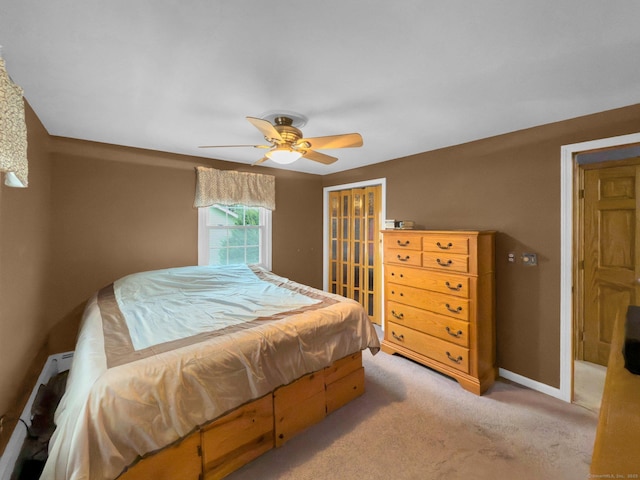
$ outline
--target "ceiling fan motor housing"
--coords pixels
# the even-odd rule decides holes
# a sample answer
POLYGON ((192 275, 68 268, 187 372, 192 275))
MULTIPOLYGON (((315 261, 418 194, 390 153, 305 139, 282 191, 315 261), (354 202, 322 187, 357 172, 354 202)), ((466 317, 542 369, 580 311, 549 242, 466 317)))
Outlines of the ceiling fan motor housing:
POLYGON ((289 126, 293 125, 293 119, 289 117, 282 115, 283 116, 279 116, 275 117, 274 122, 275 125, 285 125, 289 126))
POLYGON ((282 138, 283 142, 276 142, 280 144, 292 145, 300 139, 301 139, 303 135, 301 131, 297 128, 292 126, 292 119, 288 117, 281 116, 274 119, 275 123, 274 127, 278 132, 282 138))

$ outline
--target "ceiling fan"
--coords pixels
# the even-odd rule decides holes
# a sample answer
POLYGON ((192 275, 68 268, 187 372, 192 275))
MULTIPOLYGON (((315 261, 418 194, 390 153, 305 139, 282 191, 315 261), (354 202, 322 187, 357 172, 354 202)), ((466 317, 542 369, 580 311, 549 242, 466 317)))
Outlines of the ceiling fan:
POLYGON ((210 145, 200 146, 200 148, 217 148, 250 147, 268 150, 263 157, 252 165, 257 165, 269 160, 282 164, 289 164, 301 158, 306 158, 326 165, 331 164, 338 160, 337 158, 317 151, 317 150, 359 147, 364 144, 360 133, 355 133, 318 137, 304 138, 301 130, 294 125, 294 120, 300 127, 304 122, 304 117, 293 114, 274 114, 273 119, 273 124, 266 118, 246 117, 248 121, 260 131, 269 145, 210 145))

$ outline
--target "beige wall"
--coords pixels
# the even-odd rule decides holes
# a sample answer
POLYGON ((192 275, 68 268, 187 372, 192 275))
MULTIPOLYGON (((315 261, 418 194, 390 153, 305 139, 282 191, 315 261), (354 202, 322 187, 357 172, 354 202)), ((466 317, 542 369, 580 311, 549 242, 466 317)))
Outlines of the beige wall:
POLYGON ((219 168, 258 171, 276 175, 276 209, 273 215, 273 272, 312 285, 321 286, 322 277, 321 262, 322 222, 321 178, 317 176, 150 151, 60 138, 52 138, 52 219, 53 223, 52 250, 54 280, 49 301, 51 316, 51 350, 58 351, 73 349, 78 323, 85 302, 95 291, 122 276, 138 271, 197 264, 197 210, 193 208, 196 165, 209 165, 219 168))
POLYGON ((552 386, 559 387, 560 325, 560 151, 561 145, 631 133, 640 132, 640 104, 625 108, 512 133, 323 177, 324 187, 384 177, 387 181, 387 218, 414 220, 426 229, 483 229, 496 230, 497 359, 499 367, 552 386), (538 254, 539 265, 535 267, 507 263, 508 252, 532 252, 538 254))
MULTIPOLYGON (((10 188, 0 183, 0 415, 7 413, 24 394, 22 388, 30 366, 43 348, 47 337, 45 296, 50 256, 50 177, 51 173, 47 150, 47 134, 37 118, 27 104, 26 113, 28 133, 29 187, 25 189, 10 188)), ((0 436, 0 447, 4 442, 6 436, 0 436)), ((4 182, 3 174, 0 181, 4 182)))

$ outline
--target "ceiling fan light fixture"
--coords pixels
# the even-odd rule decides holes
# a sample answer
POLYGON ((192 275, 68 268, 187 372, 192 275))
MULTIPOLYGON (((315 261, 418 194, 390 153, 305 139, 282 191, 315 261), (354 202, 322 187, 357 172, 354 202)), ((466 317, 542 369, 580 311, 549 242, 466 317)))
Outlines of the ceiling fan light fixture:
POLYGON ((252 165, 258 165, 268 160, 272 160, 276 163, 283 165, 290 164, 301 158, 327 165, 337 162, 338 158, 322 153, 316 150, 359 147, 363 145, 362 136, 358 133, 353 133, 318 137, 304 138, 301 130, 297 127, 295 123, 304 123, 305 118, 298 115, 285 114, 278 112, 271 114, 270 119, 247 116, 246 119, 259 130, 269 145, 209 145, 200 148, 206 148, 252 147, 268 150, 266 155, 252 165))
POLYGON ((292 163, 302 157, 302 153, 285 146, 280 146, 266 153, 267 157, 277 163, 282 164, 288 164, 292 163))

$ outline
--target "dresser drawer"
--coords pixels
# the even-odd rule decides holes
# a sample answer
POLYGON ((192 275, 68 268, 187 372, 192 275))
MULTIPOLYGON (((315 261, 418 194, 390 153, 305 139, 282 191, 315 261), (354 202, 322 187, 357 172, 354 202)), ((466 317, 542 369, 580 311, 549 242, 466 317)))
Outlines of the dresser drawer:
POLYGON ((441 234, 428 234, 422 236, 422 247, 424 251, 435 252, 459 254, 469 255, 469 237, 464 236, 441 234))
POLYGON ((412 306, 462 320, 468 321, 470 310, 470 300, 443 294, 432 292, 428 292, 422 289, 393 283, 386 283, 385 288, 385 298, 389 301, 394 301, 406 305, 412 306))
POLYGON ((422 262, 422 252, 418 250, 404 250, 396 248, 385 248, 384 257, 384 261, 388 263, 395 263, 399 264, 417 266, 421 266, 422 262))
POLYGON ((449 294, 465 298, 469 298, 470 294, 470 278, 465 276, 446 273, 439 273, 422 269, 401 266, 399 265, 386 265, 385 270, 385 282, 389 282, 412 286, 432 291, 449 294))
POLYGON ((394 231, 391 235, 384 236, 385 250, 388 248, 397 248, 407 250, 422 250, 422 235, 417 233, 394 231))
POLYGON ((423 252, 422 261, 422 266, 438 270, 445 271, 465 273, 469 273, 469 257, 465 255, 461 255, 445 253, 427 252, 423 252))
POLYGON ((464 321, 458 320, 414 307, 390 301, 386 301, 385 318, 389 321, 396 323, 465 347, 469 347, 469 323, 464 321))
POLYGON ((450 343, 429 335, 392 322, 388 322, 385 332, 385 339, 390 342, 397 344, 451 367, 466 373, 469 373, 469 349, 450 343))

